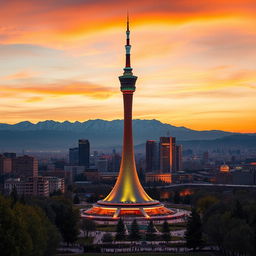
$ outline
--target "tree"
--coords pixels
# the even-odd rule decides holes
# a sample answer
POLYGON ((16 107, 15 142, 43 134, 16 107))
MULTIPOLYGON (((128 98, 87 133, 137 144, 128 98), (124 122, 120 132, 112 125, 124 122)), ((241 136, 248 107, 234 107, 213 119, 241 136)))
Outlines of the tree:
POLYGON ((45 225, 47 229, 48 233, 47 240, 47 246, 46 250, 45 255, 50 256, 56 255, 56 250, 61 240, 61 236, 55 225, 53 225, 49 220, 45 225))
POLYGON ((151 220, 148 225, 146 235, 146 240, 149 241, 154 241, 156 238, 156 233, 155 235, 156 231, 154 225, 152 220, 151 220))
POLYGON ((253 238, 253 233, 249 226, 243 221, 245 220, 237 219, 231 219, 229 220, 234 223, 232 223, 232 227, 226 234, 224 242, 224 248, 232 254, 235 255, 247 255, 251 252, 253 251, 253 241, 252 236, 253 238))
POLYGON ((129 236, 129 238, 133 241, 139 241, 141 237, 139 227, 137 223, 136 219, 134 219, 131 225, 131 230, 129 236))
POLYGON ((113 239, 112 235, 109 233, 105 233, 103 236, 102 241, 105 243, 112 243, 113 239))
POLYGON ((10 196, 12 200, 12 204, 13 206, 17 203, 18 199, 18 195, 17 191, 16 186, 14 186, 11 192, 10 196))
POLYGON ((254 247, 253 249, 254 243, 254 238, 253 229, 243 220, 238 218, 234 218, 230 212, 226 212, 221 214, 213 214, 207 221, 205 225, 205 232, 207 235, 210 242, 218 246, 221 254, 224 255, 232 255, 236 256, 241 255, 256 255, 253 253, 254 247))
POLYGON ((34 255, 43 256, 47 246, 47 235, 48 235, 46 226, 44 224, 45 220, 41 210, 35 207, 22 205, 20 204, 16 204, 15 207, 15 214, 23 221, 25 228, 30 236, 32 244, 31 256, 32 255, 34 255))
POLYGON ((116 229, 116 233, 115 240, 120 241, 125 240, 125 226, 122 219, 120 218, 117 224, 116 229))
POLYGON ((245 214, 245 213, 241 204, 239 200, 236 200, 235 203, 232 213, 233 217, 243 219, 246 217, 245 214))
POLYGON ((24 193, 23 193, 20 198, 19 201, 21 204, 26 204, 25 196, 24 193))
POLYGON ((183 198, 183 204, 190 204, 191 202, 191 195, 185 195, 183 198))
POLYGON ((84 237, 86 233, 87 238, 89 234, 89 232, 97 230, 96 229, 96 225, 94 221, 89 219, 84 219, 86 218, 82 219, 81 225, 80 227, 83 232, 84 232, 84 237))
POLYGON ((55 219, 55 224, 58 228, 61 233, 63 239, 67 244, 72 243, 73 243, 77 240, 79 232, 79 228, 78 225, 80 218, 79 210, 75 209, 72 208, 72 202, 69 200, 62 197, 51 197, 55 200, 52 201, 52 206, 51 206, 54 211, 56 216, 55 219))
POLYGON ((35 255, 39 256, 50 255, 55 255, 55 252, 60 240, 60 237, 55 226, 53 226, 42 210, 40 208, 21 204, 18 202, 11 208, 11 201, 5 199, 0 196, 0 249, 1 255, 8 256, 30 256, 35 255))
POLYGON ((253 235, 252 239, 253 249, 254 254, 256 255, 256 212, 254 213, 252 214, 254 214, 252 222, 252 229, 253 235))
POLYGON ((198 198, 197 204, 196 202, 198 212, 203 214, 211 207, 215 204, 218 203, 219 200, 214 196, 210 195, 206 196, 204 196, 199 199, 198 198))
POLYGON ((167 221, 164 221, 163 225, 162 226, 162 239, 167 242, 169 242, 171 239, 171 237, 169 225, 167 221))
POLYGON ((175 199, 173 199, 175 204, 179 204, 180 202, 180 196, 179 191, 175 191, 174 198, 175 199))
POLYGON ((80 204, 80 200, 78 195, 76 193, 73 200, 74 205, 75 204, 80 204))
POLYGON ((64 194, 62 192, 59 188, 58 190, 54 190, 50 195, 51 197, 54 196, 60 196, 64 194))
POLYGON ((199 247, 202 245, 202 225, 200 216, 197 212, 196 209, 192 209, 191 215, 188 217, 187 228, 185 235, 187 247, 189 248, 193 248, 194 251, 199 247))
POLYGON ((25 227, 24 222, 20 220, 20 218, 16 215, 11 207, 10 202, 5 199, 1 196, 0 197, 0 242, 0 249, 1 255, 8 256, 10 255, 15 256, 21 256, 30 255, 32 248, 32 243, 31 238, 25 227))
POLYGON ((72 209, 72 207, 69 207, 67 210, 66 218, 67 219, 63 220, 63 225, 61 229, 63 238, 64 240, 67 244, 72 243, 73 243, 77 240, 79 233, 78 225, 79 219, 80 218, 79 211, 77 210, 72 209))

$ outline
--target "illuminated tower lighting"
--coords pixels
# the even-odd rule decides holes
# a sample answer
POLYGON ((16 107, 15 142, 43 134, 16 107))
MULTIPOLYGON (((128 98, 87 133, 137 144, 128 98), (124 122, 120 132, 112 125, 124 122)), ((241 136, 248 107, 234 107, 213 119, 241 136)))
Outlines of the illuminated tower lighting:
POLYGON ((123 75, 119 77, 121 86, 120 89, 123 95, 124 113, 124 123, 123 144, 122 159, 118 178, 115 185, 112 190, 106 198, 97 202, 93 207, 88 210, 82 212, 81 216, 94 219, 100 221, 116 221, 116 219, 121 218, 125 220, 134 219, 143 220, 147 219, 164 220, 173 218, 174 212, 166 207, 158 201, 151 198, 144 190, 139 180, 135 163, 133 142, 132 125, 132 108, 133 94, 136 89, 135 85, 137 77, 133 75, 131 65, 130 50, 131 52, 130 38, 129 17, 127 14, 126 45, 125 44, 126 53, 126 60, 123 75))

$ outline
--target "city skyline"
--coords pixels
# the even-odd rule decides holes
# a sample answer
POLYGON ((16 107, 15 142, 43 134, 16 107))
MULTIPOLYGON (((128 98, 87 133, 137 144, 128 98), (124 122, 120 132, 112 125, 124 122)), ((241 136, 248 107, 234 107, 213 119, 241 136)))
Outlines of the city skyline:
POLYGON ((1 14, 3 21, 0 29, 1 39, 0 51, 2 55, 0 77, 1 100, 0 107, 1 122, 12 123, 27 120, 34 122, 50 119, 58 121, 81 121, 98 118, 109 120, 122 118, 122 103, 119 94, 119 85, 115 77, 119 75, 119 67, 123 65, 123 48, 124 42, 121 31, 125 22, 124 15, 128 7, 131 15, 134 38, 133 56, 135 72, 139 76, 135 103, 134 118, 155 119, 177 126, 184 126, 197 130, 215 129, 238 132, 255 132, 256 119, 255 115, 256 107, 255 85, 256 71, 254 65, 256 58, 255 44, 256 40, 255 25, 256 4, 252 1, 196 1, 191 4, 186 1, 175 3, 163 0, 159 6, 156 1, 131 1, 127 3, 113 0, 106 2, 74 1, 70 3, 63 1, 56 3, 45 1, 36 5, 31 1, 16 1, 1 3, 1 14), (113 106, 118 106, 113 110, 113 106))

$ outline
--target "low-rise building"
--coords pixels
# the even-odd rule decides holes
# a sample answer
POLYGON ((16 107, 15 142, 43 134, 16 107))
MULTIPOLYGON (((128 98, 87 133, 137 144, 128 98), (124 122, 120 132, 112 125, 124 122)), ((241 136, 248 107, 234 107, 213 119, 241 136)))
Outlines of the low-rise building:
POLYGON ((44 179, 48 180, 49 184, 49 192, 50 194, 55 192, 60 191, 62 193, 66 192, 65 191, 65 187, 64 178, 61 178, 49 176, 45 176, 44 179))
POLYGON ((170 173, 146 173, 145 176, 145 182, 147 183, 160 182, 167 183, 171 183, 172 181, 172 174, 170 173))
POLYGON ((59 191, 64 192, 64 179, 59 178, 55 177, 48 177, 39 176, 37 177, 15 178, 7 179, 4 184, 4 188, 6 192, 6 193, 10 194, 14 188, 16 188, 18 195, 33 196, 38 196, 47 197, 52 193, 55 191, 59 191))
POLYGON ((194 179, 193 176, 193 174, 185 173, 186 172, 182 172, 178 173, 173 173, 172 176, 172 183, 178 184, 185 183, 192 183, 194 179))

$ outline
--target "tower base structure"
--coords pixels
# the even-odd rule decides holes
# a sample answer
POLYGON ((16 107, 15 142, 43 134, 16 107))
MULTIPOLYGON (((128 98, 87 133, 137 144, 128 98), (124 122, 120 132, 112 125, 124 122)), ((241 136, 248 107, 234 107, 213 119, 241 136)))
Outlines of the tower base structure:
POLYGON ((160 224, 164 222, 164 221, 171 222, 175 220, 181 220, 187 215, 182 211, 175 209, 170 209, 166 208, 163 204, 158 201, 147 203, 122 203, 118 204, 114 203, 109 203, 102 201, 98 201, 93 207, 87 210, 81 210, 81 217, 90 219, 94 220, 97 224, 116 224, 120 217, 126 224, 131 223, 135 218, 139 224, 147 223, 152 220, 153 221, 160 224))

